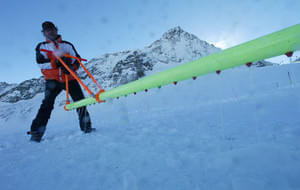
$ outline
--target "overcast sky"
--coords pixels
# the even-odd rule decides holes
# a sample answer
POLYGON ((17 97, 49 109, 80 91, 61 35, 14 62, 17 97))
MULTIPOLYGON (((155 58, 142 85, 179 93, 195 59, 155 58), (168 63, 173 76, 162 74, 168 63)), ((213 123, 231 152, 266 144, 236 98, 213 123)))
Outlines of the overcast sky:
MULTIPOLYGON (((278 30, 300 23, 300 0, 294 0, 129 0, 53 0, 49 1, 37 0, 21 0, 7 1, 1 0, 0 21, 1 25, 0 46, 1 57, 0 62, 0 82, 4 81, 12 83, 18 83, 33 78, 38 78, 41 74, 39 69, 35 62, 35 46, 44 39, 41 33, 41 22, 50 20, 56 24, 63 39, 72 42, 81 56, 88 59, 107 53, 111 53, 145 47, 160 38, 162 34, 171 28, 178 26, 202 39, 224 49, 278 30)), ((281 57, 279 61, 287 58, 281 57)))

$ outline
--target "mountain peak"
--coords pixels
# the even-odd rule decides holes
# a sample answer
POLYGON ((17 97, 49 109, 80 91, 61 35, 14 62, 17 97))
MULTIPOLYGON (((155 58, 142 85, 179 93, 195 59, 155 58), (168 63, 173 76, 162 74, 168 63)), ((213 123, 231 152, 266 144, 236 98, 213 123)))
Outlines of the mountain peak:
POLYGON ((180 26, 176 26, 176 27, 170 29, 166 32, 165 33, 164 35, 169 35, 167 34, 172 35, 180 34, 185 32, 180 26))
POLYGON ((193 39, 197 37, 193 35, 186 32, 179 26, 172 28, 167 31, 167 32, 163 34, 162 39, 171 40, 177 40, 182 38, 182 36, 187 37, 189 39, 193 39))

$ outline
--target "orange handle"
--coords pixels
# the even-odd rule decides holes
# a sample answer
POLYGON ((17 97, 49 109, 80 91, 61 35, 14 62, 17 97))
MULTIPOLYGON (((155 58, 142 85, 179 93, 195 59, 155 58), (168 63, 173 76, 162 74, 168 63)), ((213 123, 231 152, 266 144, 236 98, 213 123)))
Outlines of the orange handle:
POLYGON ((85 60, 74 56, 72 56, 68 54, 65 55, 65 56, 76 59, 80 64, 82 67, 90 77, 97 86, 101 89, 103 89, 101 87, 97 82, 90 72, 88 71, 84 65, 80 60, 86 61, 85 60))
POLYGON ((56 55, 55 54, 56 60, 57 58, 70 73, 85 89, 86 90, 87 90, 90 95, 94 95, 93 94, 89 88, 83 83, 75 73, 75 72, 68 67, 61 58, 56 55))

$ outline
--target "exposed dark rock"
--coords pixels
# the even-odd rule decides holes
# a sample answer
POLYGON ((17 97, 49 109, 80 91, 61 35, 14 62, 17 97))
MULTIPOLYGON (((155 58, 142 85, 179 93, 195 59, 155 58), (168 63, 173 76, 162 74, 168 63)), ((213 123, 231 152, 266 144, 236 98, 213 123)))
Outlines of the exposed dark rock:
POLYGON ((119 85, 128 83, 128 82, 136 80, 144 76, 145 76, 145 71, 150 70, 152 70, 153 66, 149 61, 145 60, 146 55, 147 54, 135 51, 134 52, 126 57, 126 59, 122 60, 117 63, 113 69, 112 74, 112 78, 114 83, 119 85))

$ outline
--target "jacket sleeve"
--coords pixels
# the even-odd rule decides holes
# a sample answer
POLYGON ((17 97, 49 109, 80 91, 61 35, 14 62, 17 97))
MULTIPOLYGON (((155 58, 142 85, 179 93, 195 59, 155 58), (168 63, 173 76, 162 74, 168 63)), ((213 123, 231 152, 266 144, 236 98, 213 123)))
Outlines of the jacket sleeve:
POLYGON ((40 51, 40 47, 42 43, 39 43, 36 48, 35 51, 36 49, 36 62, 39 64, 48 63, 52 61, 47 57, 46 59, 44 56, 40 51))
MULTIPOLYGON (((63 41, 69 45, 69 54, 76 57, 81 58, 77 51, 76 50, 73 44, 69 42, 65 41, 63 41)), ((80 66, 80 64, 77 60, 72 58, 72 60, 73 62, 71 63, 75 65, 75 70, 78 70, 80 66)))

